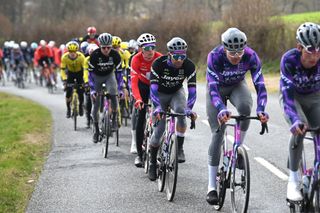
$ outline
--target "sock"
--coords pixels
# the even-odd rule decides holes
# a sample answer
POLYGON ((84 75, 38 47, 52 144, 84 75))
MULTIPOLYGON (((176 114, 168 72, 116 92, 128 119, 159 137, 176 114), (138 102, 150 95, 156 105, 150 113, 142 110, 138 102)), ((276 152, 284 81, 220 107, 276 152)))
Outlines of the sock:
POLYGON ((212 166, 208 165, 208 192, 213 191, 211 190, 216 190, 216 178, 218 166, 212 166))
POLYGON ((291 182, 299 182, 300 180, 299 172, 297 171, 295 171, 289 170, 289 177, 288 181, 291 182))
POLYGON ((246 135, 246 131, 240 131, 241 140, 241 144, 243 144, 244 139, 246 135))

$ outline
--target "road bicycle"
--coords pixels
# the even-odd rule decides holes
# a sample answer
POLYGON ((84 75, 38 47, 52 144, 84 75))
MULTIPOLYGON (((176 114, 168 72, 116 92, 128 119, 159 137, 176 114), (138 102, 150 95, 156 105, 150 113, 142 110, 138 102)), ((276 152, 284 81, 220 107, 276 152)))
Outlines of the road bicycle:
POLYGON ((120 118, 121 124, 125 124, 126 127, 127 125, 127 120, 130 119, 129 101, 129 96, 126 94, 124 94, 122 98, 121 96, 119 100, 120 112, 120 118))
POLYGON ((82 88, 80 87, 84 87, 83 86, 82 84, 78 84, 77 80, 75 79, 74 78, 74 83, 68 83, 66 86, 70 88, 71 86, 72 88, 71 105, 71 115, 73 119, 74 123, 74 129, 76 132, 77 128, 77 118, 79 114, 79 106, 80 108, 79 99, 78 90, 82 88))
MULTIPOLYGON (((167 112, 163 114, 166 116, 166 129, 161 140, 157 158, 157 171, 158 179, 157 177, 158 189, 161 193, 166 185, 166 196, 168 201, 172 201, 174 197, 176 189, 178 173, 178 151, 177 140, 175 132, 175 128, 176 124, 175 118, 179 116, 186 116, 186 113, 179 113, 171 112, 171 110, 167 110, 167 112)), ((191 129, 195 129, 195 121, 191 119, 191 129)))
POLYGON ((101 99, 99 112, 100 114, 100 118, 101 120, 99 130, 100 128, 99 135, 99 141, 103 141, 103 146, 102 151, 104 158, 107 158, 108 153, 108 149, 110 137, 112 137, 114 133, 115 134, 116 146, 119 146, 119 132, 117 115, 114 119, 112 115, 112 110, 110 104, 110 96, 108 92, 107 91, 106 86, 103 82, 102 86, 102 90, 100 96, 101 99), (115 128, 112 128, 113 118, 115 123, 115 128))
MULTIPOLYGON (((249 116, 239 115, 230 117, 235 120, 235 124, 228 123, 224 124, 226 127, 231 126, 234 130, 234 140, 231 148, 228 148, 227 135, 227 130, 226 128, 223 144, 221 147, 220 161, 216 178, 217 185, 218 199, 218 203, 214 207, 215 210, 220 210, 223 206, 226 194, 226 189, 230 187, 231 196, 231 200, 233 212, 239 212, 243 213, 247 212, 249 202, 250 192, 250 171, 249 160, 248 155, 246 149, 242 146, 241 142, 240 127, 240 122, 246 120, 254 119, 259 121, 259 118, 249 116)), ((267 131, 268 133, 268 127, 266 123, 261 123, 262 128, 259 135, 263 135, 267 131)), ((222 126, 217 129, 217 132, 221 130, 222 126)))
MULTIPOLYGON (((301 191, 303 195, 303 200, 299 201, 294 201, 287 199, 287 204, 290 208, 290 212, 294 213, 297 212, 315 212, 320 213, 320 176, 319 172, 320 158, 320 127, 315 128, 308 128, 305 132, 310 132, 314 137, 307 136, 303 136, 305 140, 312 140, 314 144, 314 159, 312 168, 307 168, 307 164, 306 160, 304 147, 303 146, 302 157, 300 167, 300 169, 302 176, 303 187, 302 187, 301 191)), ((295 142, 291 148, 294 149, 298 146, 295 142)))
POLYGON ((142 161, 144 166, 144 170, 146 174, 148 173, 150 156, 149 150, 149 146, 152 133, 153 133, 153 128, 152 115, 151 104, 145 104, 144 106, 146 110, 146 117, 145 121, 146 121, 144 129, 144 134, 142 146, 142 161))

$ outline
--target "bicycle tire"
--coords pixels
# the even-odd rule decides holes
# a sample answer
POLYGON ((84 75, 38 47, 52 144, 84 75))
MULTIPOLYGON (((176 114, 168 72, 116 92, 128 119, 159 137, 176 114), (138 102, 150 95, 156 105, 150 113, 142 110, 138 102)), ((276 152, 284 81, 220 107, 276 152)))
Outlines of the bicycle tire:
POLYGON ((109 114, 107 110, 104 114, 104 128, 103 133, 105 137, 104 155, 104 158, 107 158, 108 152, 109 141, 110 135, 110 123, 109 114))
POLYGON ((217 185, 217 190, 219 201, 217 205, 213 205, 214 209, 218 211, 223 207, 225 199, 226 194, 226 190, 228 186, 228 181, 230 178, 230 171, 229 174, 229 178, 225 176, 227 176, 227 169, 229 169, 224 167, 227 166, 228 168, 228 165, 224 165, 223 159, 225 156, 224 157, 225 149, 223 145, 222 148, 220 155, 221 156, 220 159, 219 165, 218 167, 219 169, 217 173, 216 181, 217 185))
POLYGON ((162 137, 161 140, 161 144, 160 148, 158 152, 157 161, 157 170, 158 180, 157 178, 158 186, 158 190, 159 192, 163 192, 165 185, 166 172, 166 168, 164 156, 163 152, 165 144, 165 137, 162 137))
POLYGON ((231 200, 233 212, 239 212, 243 213, 247 212, 249 202, 250 190, 250 172, 249 161, 247 153, 243 146, 239 146, 237 150, 237 161, 233 168, 232 166, 231 181, 230 185, 231 189, 231 200), (238 204, 237 200, 238 201, 241 194, 242 193, 243 193, 244 201, 243 199, 242 205, 238 204), (237 176, 238 172, 240 175, 240 181, 237 176), (237 192, 241 192, 239 196, 237 192))
POLYGON ((320 211, 320 188, 319 184, 320 184, 319 176, 318 175, 317 180, 314 184, 310 184, 311 187, 312 185, 312 188, 310 200, 311 203, 310 203, 313 208, 313 212, 319 213, 320 211))
POLYGON ((77 128, 77 98, 74 94, 73 97, 73 101, 72 99, 73 104, 72 109, 73 112, 72 112, 74 123, 74 129, 76 132, 77 128))
POLYGON ((168 163, 166 166, 166 191, 167 199, 168 201, 172 201, 175 195, 176 188, 177 184, 178 170, 178 158, 177 160, 178 153, 177 140, 175 134, 172 134, 170 138, 170 143, 168 152, 169 154, 169 158, 167 162, 168 163))
POLYGON ((144 163, 144 170, 147 175, 149 168, 149 162, 150 158, 149 153, 149 138, 151 135, 149 131, 149 124, 146 124, 145 130, 144 132, 143 147, 142 151, 143 149, 142 159, 144 163))

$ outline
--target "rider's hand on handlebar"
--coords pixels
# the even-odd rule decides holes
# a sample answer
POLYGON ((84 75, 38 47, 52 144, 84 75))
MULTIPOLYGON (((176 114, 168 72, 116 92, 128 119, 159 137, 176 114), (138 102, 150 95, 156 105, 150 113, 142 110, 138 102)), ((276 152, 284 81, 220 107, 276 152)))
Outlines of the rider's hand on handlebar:
POLYGON ((188 115, 186 116, 191 118, 191 120, 195 121, 197 118, 197 114, 190 109, 186 108, 188 109, 185 109, 185 114, 188 115))
POLYGON ((258 111, 260 112, 257 112, 257 116, 258 116, 260 121, 262 122, 260 123, 267 123, 269 119, 269 117, 268 113, 262 111, 258 111))
POLYGON ((65 92, 66 90, 66 84, 67 84, 66 80, 63 80, 63 88, 65 92))
POLYGON ((144 108, 144 104, 142 100, 136 100, 134 104, 134 107, 139 110, 143 109, 144 108))
POLYGON ((231 111, 230 111, 226 109, 225 109, 223 110, 222 110, 218 113, 217 118, 219 123, 222 124, 226 123, 231 117, 231 111))
POLYGON ((90 93, 92 100, 95 101, 96 99, 97 94, 95 90, 94 92, 93 89, 90 93))
POLYGON ((155 116, 156 121, 157 121, 161 120, 162 116, 163 116, 164 112, 161 108, 162 107, 158 107, 153 111, 153 115, 155 116))
POLYGON ((299 120, 297 120, 290 128, 291 133, 294 135, 303 135, 305 132, 307 128, 307 125, 302 122, 299 120))

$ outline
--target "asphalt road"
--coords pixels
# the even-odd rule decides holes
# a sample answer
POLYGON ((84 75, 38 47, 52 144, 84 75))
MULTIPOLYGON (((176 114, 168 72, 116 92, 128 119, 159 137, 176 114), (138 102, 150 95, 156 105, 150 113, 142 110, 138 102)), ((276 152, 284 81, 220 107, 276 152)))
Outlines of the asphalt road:
MULTIPOLYGON (((198 97, 194 110, 200 115, 196 123, 196 130, 187 130, 185 145, 186 162, 179 165, 178 183, 175 197, 173 202, 168 202, 164 193, 157 192, 157 182, 150 182, 143 170, 134 166, 135 155, 129 153, 131 140, 130 127, 121 127, 120 134, 120 146, 116 147, 113 141, 110 145, 108 159, 102 158, 102 147, 100 143, 93 145, 91 130, 85 128, 85 121, 84 117, 80 119, 78 131, 74 131, 72 119, 65 119, 65 105, 62 91, 52 94, 48 94, 47 89, 28 84, 26 89, 18 89, 9 84, 5 87, 0 87, 0 91, 11 93, 36 101, 47 107, 51 112, 54 120, 53 129, 53 145, 27 209, 27 212, 110 212, 214 212, 213 207, 207 204, 205 199, 207 191, 207 152, 210 141, 210 130, 206 121, 205 98, 205 85, 198 85, 198 97)), ((277 95, 269 95, 267 111, 270 115, 269 134, 259 136, 260 126, 258 122, 252 121, 245 142, 250 160, 251 174, 251 187, 249 208, 248 212, 268 212, 272 213, 289 212, 286 203, 286 181, 287 177, 286 160, 287 162, 289 132, 280 108, 277 95)), ((231 212, 230 191, 227 191, 226 200, 221 212, 231 212)), ((312 153, 312 143, 306 144, 307 152, 312 153)), ((252 94, 255 101, 256 95, 252 94)))

